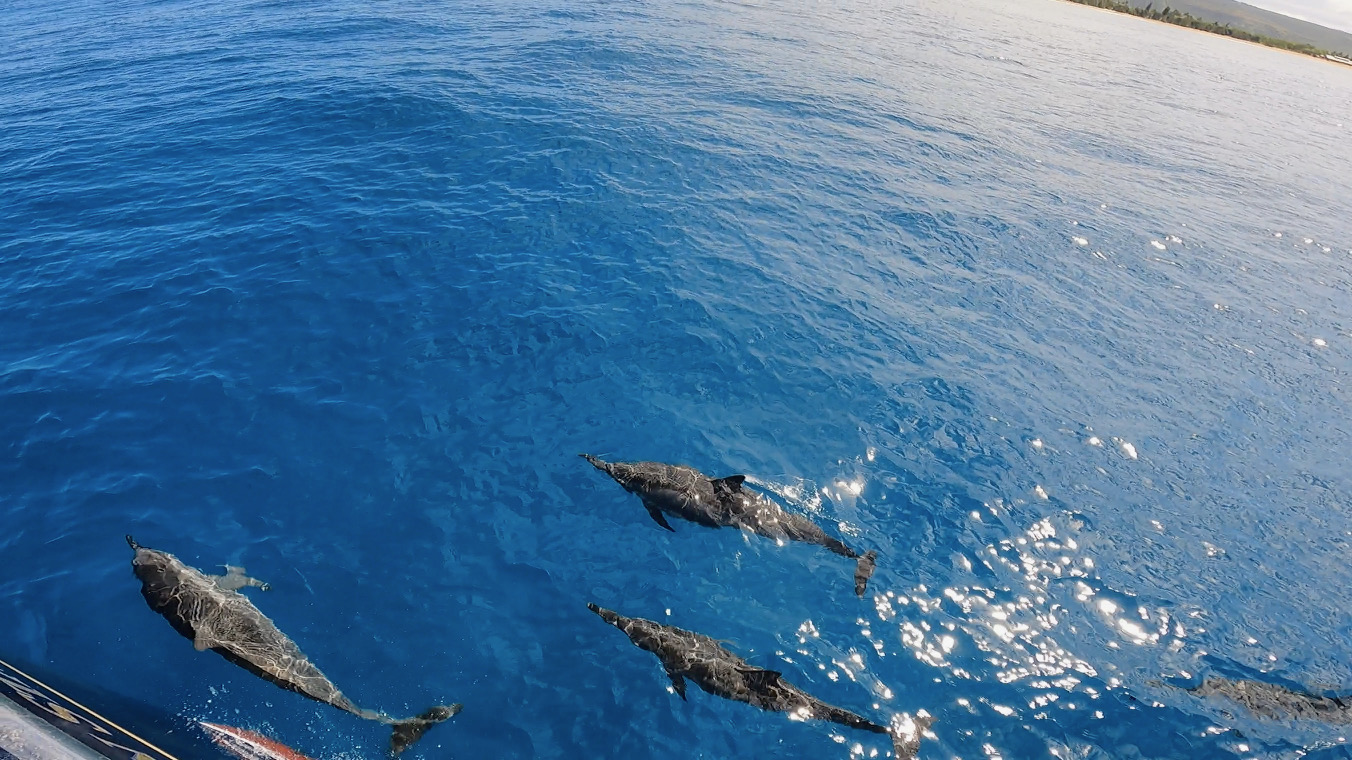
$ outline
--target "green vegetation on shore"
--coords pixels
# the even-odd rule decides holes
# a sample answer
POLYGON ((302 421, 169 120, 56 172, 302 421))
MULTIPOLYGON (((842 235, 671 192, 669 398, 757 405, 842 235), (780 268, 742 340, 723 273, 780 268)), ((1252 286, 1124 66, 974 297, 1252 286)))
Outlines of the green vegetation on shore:
POLYGON ((1152 3, 1142 7, 1136 7, 1118 0, 1069 0, 1082 4, 1182 26, 1301 53, 1322 58, 1333 54, 1346 59, 1352 59, 1352 55, 1345 53, 1335 53, 1308 44, 1279 39, 1234 28, 1228 24, 1222 24, 1198 18, 1188 13, 1175 10, 1167 6, 1162 10, 1155 10, 1152 3))

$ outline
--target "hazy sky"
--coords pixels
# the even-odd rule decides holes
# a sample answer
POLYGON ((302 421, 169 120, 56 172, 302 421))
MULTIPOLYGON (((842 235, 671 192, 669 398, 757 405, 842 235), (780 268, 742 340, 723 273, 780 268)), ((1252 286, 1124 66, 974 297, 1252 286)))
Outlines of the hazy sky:
POLYGON ((1352 32, 1352 0, 1241 0, 1249 4, 1325 26, 1352 32))

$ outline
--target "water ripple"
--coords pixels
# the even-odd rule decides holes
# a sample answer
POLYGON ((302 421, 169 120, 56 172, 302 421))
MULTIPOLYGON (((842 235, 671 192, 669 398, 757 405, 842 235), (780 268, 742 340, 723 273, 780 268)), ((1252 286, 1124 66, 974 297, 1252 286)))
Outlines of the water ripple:
POLYGON ((274 585, 257 603, 360 702, 398 713, 450 698, 468 708, 414 751, 488 757, 880 757, 886 742, 697 695, 677 701, 650 660, 597 627, 586 600, 703 631, 828 700, 884 722, 935 715, 921 757, 1344 757, 1343 729, 1313 721, 1272 721, 1195 687, 1215 677, 1346 694, 1349 676, 1347 424, 1349 361, 1348 83, 1337 66, 1066 4, 855 3, 839 8, 741 2, 379 4, 159 0, 123 6, 17 1, 0 33, 0 472, 6 570, 0 574, 0 647, 177 712, 261 728, 317 757, 360 755, 384 737, 195 652, 145 610, 126 571, 124 532, 204 567, 242 563, 274 585), (725 531, 657 531, 635 501, 576 464, 579 450, 750 474, 754 486, 881 556, 868 598, 857 601, 838 556, 725 531))

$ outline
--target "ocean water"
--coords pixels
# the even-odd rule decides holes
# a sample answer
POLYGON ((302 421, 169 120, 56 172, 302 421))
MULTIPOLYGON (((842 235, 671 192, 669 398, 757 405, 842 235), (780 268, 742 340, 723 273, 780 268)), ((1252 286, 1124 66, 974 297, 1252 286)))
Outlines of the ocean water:
POLYGON ((386 730, 269 685, 182 639, 140 599, 123 534, 203 568, 241 564, 274 587, 252 598, 358 704, 400 714, 455 700, 466 709, 411 750, 408 758, 865 758, 889 752, 878 736, 760 711, 692 690, 686 703, 672 694, 656 660, 586 610, 587 601, 706 633, 824 699, 883 722, 924 710, 938 719, 921 758, 1348 758, 1348 726, 1267 719, 1183 688, 1217 675, 1348 694, 1352 689, 1352 432, 1348 420, 1352 340, 1352 68, 1055 1, 729 2, 412 1, 8 0, 0 33, 0 651, 181 714, 261 730, 317 758, 378 757, 386 730), (821 550, 678 523, 670 534, 577 454, 686 463, 714 475, 736 474, 881 558, 866 598, 853 596, 848 563, 821 550))

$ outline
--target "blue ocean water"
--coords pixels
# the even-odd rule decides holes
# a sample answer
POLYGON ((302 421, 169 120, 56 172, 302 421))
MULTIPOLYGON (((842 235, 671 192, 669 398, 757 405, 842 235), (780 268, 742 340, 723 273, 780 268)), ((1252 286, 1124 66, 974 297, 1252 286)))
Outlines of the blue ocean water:
POLYGON ((360 705, 402 714, 454 699, 467 707, 410 751, 410 758, 862 758, 889 751, 879 737, 763 712, 696 692, 675 698, 656 661, 586 611, 588 601, 706 633, 827 700, 882 721, 923 709, 938 718, 921 758, 1349 757, 1346 726, 1261 719, 1226 701, 1181 690, 1213 674, 1347 694, 1352 688, 1349 372, 1352 368, 1352 68, 1059 2, 519 2, 129 0, 123 3, 10 0, 0 32, 0 247, 0 656, 21 657, 183 715, 260 729, 317 758, 378 756, 386 731, 267 684, 182 639, 141 601, 123 534, 205 569, 231 562, 272 583, 255 601, 360 705), (881 558, 867 598, 852 595, 849 564, 822 550, 685 525, 663 532, 631 497, 575 456, 583 451, 618 460, 655 459, 737 474, 881 558))

